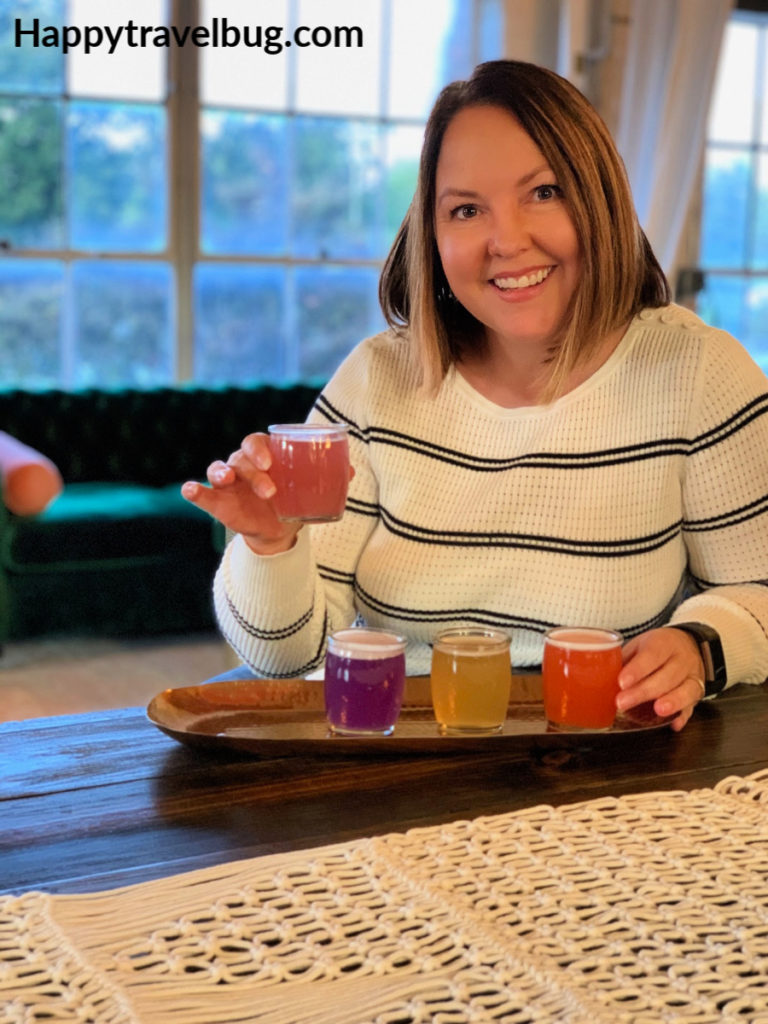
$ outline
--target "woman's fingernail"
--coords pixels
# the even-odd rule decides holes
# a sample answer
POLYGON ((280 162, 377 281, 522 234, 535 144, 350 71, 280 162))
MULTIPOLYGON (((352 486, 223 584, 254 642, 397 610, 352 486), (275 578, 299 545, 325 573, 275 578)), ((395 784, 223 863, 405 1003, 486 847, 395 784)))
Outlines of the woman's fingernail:
POLYGON ((258 496, 265 500, 267 500, 275 494, 276 490, 275 484, 268 480, 267 482, 258 485, 256 492, 258 496))

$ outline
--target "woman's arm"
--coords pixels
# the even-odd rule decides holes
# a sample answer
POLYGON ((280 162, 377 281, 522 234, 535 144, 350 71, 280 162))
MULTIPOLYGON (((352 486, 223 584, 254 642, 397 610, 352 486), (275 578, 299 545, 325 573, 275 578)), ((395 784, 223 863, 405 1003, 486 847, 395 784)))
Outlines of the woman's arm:
MULTIPOLYGON (((703 352, 691 417, 689 454, 685 457, 681 482, 683 501, 683 534, 688 555, 689 592, 672 616, 669 624, 700 623, 715 629, 722 647, 727 686, 738 682, 761 683, 768 675, 768 380, 740 345, 722 332, 710 331, 703 352)), ((664 628, 647 632, 626 645, 619 708, 627 708, 654 698, 658 714, 676 714, 675 727, 680 729, 704 692, 705 669, 695 639, 681 630, 664 628)))
POLYGON ((352 623, 356 616, 354 581, 358 558, 376 524, 374 510, 378 508, 378 483, 370 464, 364 430, 366 415, 366 388, 361 355, 356 351, 347 359, 320 396, 309 418, 313 422, 344 421, 349 425, 350 460, 354 471, 344 515, 339 522, 307 526, 300 530, 291 546, 279 545, 275 552, 253 544, 248 537, 238 536, 228 545, 214 582, 214 600, 218 620, 224 636, 247 665, 260 675, 270 677, 300 676, 322 665, 327 634, 352 623))

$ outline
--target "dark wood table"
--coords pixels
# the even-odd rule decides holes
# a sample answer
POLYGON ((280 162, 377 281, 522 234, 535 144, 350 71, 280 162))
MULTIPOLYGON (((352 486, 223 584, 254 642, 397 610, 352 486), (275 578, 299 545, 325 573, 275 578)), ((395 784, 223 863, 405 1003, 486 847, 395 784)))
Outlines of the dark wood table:
POLYGON ((346 758, 280 756, 248 759, 231 752, 207 753, 182 746, 150 724, 143 707, 0 724, 0 893, 39 889, 62 892, 82 892, 104 889, 233 860, 508 811, 544 803, 555 805, 635 792, 708 787, 730 775, 746 775, 768 766, 768 685, 737 686, 713 702, 700 705, 688 726, 678 735, 667 728, 540 750, 346 758))

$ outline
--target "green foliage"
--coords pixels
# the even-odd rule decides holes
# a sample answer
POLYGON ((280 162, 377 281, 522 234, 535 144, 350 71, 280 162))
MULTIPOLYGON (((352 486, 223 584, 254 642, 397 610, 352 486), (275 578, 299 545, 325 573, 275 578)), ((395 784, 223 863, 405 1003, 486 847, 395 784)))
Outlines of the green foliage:
POLYGON ((13 248, 60 248, 63 243, 62 150, 61 105, 52 100, 22 100, 14 103, 6 102, 0 105, 0 238, 8 241, 13 248))

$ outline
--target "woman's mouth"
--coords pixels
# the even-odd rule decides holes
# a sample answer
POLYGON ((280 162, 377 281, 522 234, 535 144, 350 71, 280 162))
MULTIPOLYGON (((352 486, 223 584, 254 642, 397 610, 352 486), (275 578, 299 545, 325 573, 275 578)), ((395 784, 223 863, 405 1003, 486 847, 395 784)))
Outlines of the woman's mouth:
POLYGON ((554 268, 552 265, 517 277, 511 276, 497 277, 492 279, 492 283, 501 290, 506 291, 519 290, 532 287, 541 283, 546 279, 554 268))

